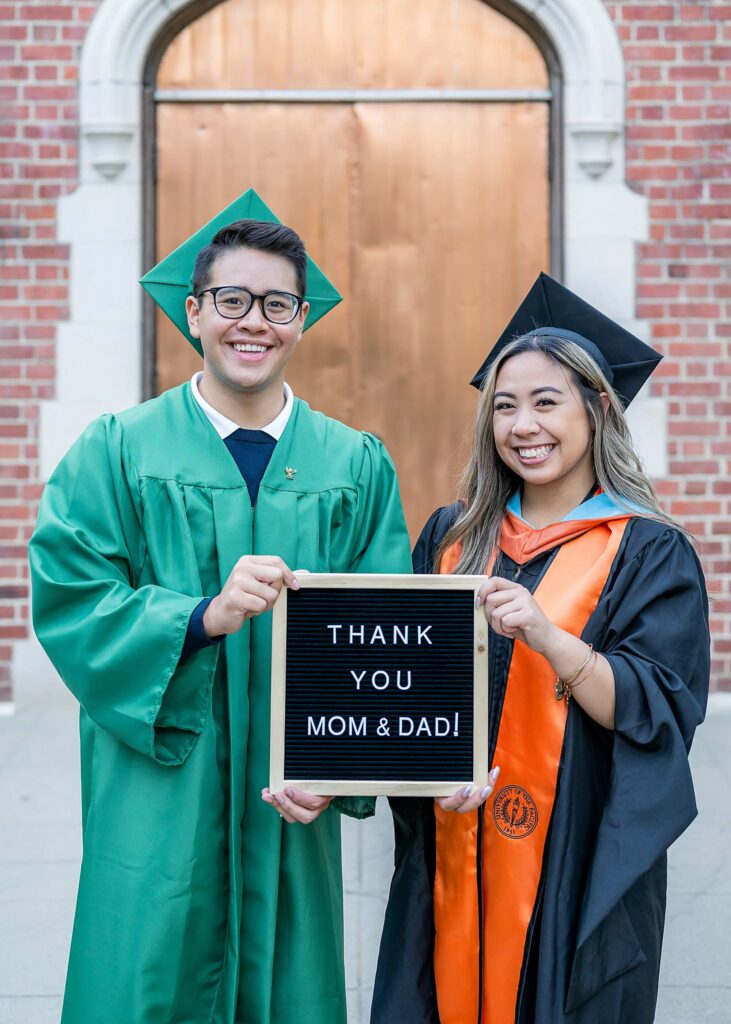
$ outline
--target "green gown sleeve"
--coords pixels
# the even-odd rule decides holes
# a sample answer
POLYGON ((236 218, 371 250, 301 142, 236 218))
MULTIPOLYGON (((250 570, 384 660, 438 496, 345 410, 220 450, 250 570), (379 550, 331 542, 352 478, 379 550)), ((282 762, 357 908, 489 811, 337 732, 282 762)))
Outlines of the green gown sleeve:
POLYGON ((358 530, 353 559, 348 571, 356 573, 412 573, 412 565, 409 540, 394 465, 383 444, 370 434, 364 433, 364 457, 357 485, 358 503, 358 530))
MULTIPOLYGON (((410 573, 412 569, 410 544, 405 522, 394 465, 382 443, 369 434, 364 434, 364 459, 357 487, 359 506, 359 524, 354 556, 349 571, 356 573, 410 573)), ((366 818, 375 812, 375 798, 357 797, 341 797, 333 801, 333 806, 340 812, 356 818, 366 818)))
MULTIPOLYGON (((49 480, 42 499, 36 529, 30 545, 34 627, 40 641, 60 675, 92 720, 119 741, 162 764, 173 765, 184 761, 200 733, 209 710, 211 689, 218 655, 218 645, 206 648, 179 663, 189 618, 202 595, 182 592, 141 581, 145 573, 146 546, 136 471, 124 449, 122 429, 114 417, 106 416, 92 424, 68 453, 49 480)), ((189 570, 180 565, 181 582, 189 570)))

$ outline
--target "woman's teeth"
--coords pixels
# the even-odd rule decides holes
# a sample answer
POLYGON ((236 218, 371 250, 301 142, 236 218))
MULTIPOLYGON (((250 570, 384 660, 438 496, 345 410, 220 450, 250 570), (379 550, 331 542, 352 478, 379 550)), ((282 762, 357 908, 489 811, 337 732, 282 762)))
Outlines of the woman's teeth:
POLYGON ((521 458, 527 460, 538 460, 546 457, 555 446, 554 444, 538 446, 537 447, 525 448, 519 447, 518 451, 521 458))
POLYGON ((261 353, 266 351, 266 346, 247 343, 242 344, 234 343, 233 346, 236 351, 241 352, 246 352, 261 353))

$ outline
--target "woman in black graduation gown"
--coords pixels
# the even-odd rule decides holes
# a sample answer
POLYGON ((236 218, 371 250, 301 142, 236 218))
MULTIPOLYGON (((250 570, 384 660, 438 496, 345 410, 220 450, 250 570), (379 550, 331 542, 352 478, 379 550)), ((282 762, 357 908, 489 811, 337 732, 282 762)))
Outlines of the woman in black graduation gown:
POLYGON ((547 276, 542 274, 472 383, 482 388, 473 453, 463 476, 463 500, 432 514, 413 552, 415 572, 486 573, 492 577, 479 592, 490 626, 490 777, 487 785, 442 801, 395 799, 396 863, 382 939, 371 1019, 374 1024, 649 1024, 654 1018, 665 907, 667 849, 697 814, 687 756, 696 726, 703 719, 710 673, 706 591, 700 566, 688 537, 660 508, 632 446, 623 411, 660 360, 658 354, 547 276))

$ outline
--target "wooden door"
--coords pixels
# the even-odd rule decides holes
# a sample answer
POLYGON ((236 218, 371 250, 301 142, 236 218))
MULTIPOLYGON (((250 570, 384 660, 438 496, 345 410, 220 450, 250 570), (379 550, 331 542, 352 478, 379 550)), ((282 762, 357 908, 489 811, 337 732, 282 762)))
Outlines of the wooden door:
MULTIPOLYGON (((157 243, 159 259, 249 185, 303 237, 310 253, 344 296, 344 303, 308 332, 287 374, 296 394, 326 413, 382 437, 397 465, 410 531, 414 537, 433 508, 453 499, 457 477, 470 439, 476 393, 467 383, 540 269, 549 269, 549 97, 546 67, 540 52, 524 31, 480 0, 226 0, 185 29, 165 52, 158 75, 157 130, 157 243)), ((158 319, 157 390, 164 390, 189 376, 201 361, 162 316, 158 319)))

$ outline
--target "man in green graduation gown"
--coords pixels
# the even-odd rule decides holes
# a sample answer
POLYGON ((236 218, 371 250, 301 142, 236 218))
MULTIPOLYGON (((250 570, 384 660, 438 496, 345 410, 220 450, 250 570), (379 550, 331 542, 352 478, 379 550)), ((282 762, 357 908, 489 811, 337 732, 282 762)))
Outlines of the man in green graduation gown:
POLYGON ((336 1024, 345 1022, 339 811, 365 817, 372 802, 309 797, 297 791, 268 792, 271 607, 282 585, 297 587, 292 568, 321 572, 409 572, 409 547, 392 463, 379 441, 311 410, 284 384, 284 373, 313 307, 322 316, 328 284, 310 261, 305 292, 306 257, 300 241, 249 191, 147 277, 145 284, 204 356, 203 371, 191 381, 121 415, 107 415, 92 423, 56 469, 45 491, 31 548, 35 629, 53 662, 80 704, 84 849, 62 1024, 336 1024), (200 246, 231 220, 238 222, 199 253, 188 294, 187 281, 200 246))

